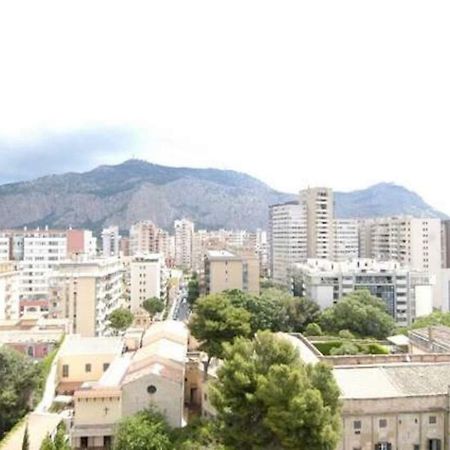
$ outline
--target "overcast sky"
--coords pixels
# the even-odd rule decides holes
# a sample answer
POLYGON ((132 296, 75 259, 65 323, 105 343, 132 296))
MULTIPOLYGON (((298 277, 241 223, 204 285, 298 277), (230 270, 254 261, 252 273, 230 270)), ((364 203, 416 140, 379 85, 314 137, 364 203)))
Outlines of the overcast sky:
POLYGON ((307 185, 327 185, 339 190, 352 190, 382 181, 393 181, 416 191, 432 204, 450 214, 450 1, 357 0, 353 1, 214 0, 148 1, 20 1, 0 2, 0 182, 20 180, 48 173, 86 170, 102 163, 117 163, 134 156, 160 164, 237 169, 257 176, 277 189, 294 192, 307 185))

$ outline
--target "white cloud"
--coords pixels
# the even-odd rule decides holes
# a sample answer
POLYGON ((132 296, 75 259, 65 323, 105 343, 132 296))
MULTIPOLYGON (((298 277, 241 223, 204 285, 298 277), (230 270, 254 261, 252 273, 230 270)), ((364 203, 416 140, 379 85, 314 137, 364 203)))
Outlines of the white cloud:
MULTIPOLYGON (((60 2, 42 0, 38 2, 4 2, 0 7, 0 46, 2 69, 0 73, 0 135, 6 136, 42 132, 63 132, 88 127, 114 127, 139 129, 151 141, 139 153, 154 162, 176 165, 215 166, 247 171, 284 190, 295 191, 307 184, 325 184, 341 190, 363 187, 382 180, 395 181, 419 192, 431 203, 450 213, 446 160, 450 142, 450 61, 448 57, 450 42, 450 4, 446 1, 334 1, 312 2, 284 1, 147 1, 143 2, 89 1, 60 2)), ((0 154, 2 165, 9 162, 0 154)))

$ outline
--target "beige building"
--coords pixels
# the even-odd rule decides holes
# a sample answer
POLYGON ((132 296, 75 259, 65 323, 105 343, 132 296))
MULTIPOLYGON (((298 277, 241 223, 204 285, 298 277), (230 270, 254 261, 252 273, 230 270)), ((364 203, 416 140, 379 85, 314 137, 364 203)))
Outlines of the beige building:
POLYGON ((122 338, 118 337, 83 337, 79 335, 68 335, 65 340, 58 354, 56 379, 57 383, 57 391, 60 393, 71 393, 78 389, 83 383, 98 381, 107 370, 113 361, 121 356, 124 348, 124 344, 122 338))
POLYGON ((13 320, 18 318, 20 313, 19 296, 19 290, 20 272, 15 262, 0 262, 0 320, 13 320))
POLYGON ((102 449, 112 445, 117 424, 123 418, 134 414, 150 407, 154 407, 161 412, 171 427, 182 427, 185 423, 184 399, 188 334, 186 326, 182 322, 164 321, 152 325, 145 333, 142 347, 133 353, 128 353, 115 360, 108 369, 96 382, 86 383, 74 395, 75 409, 73 427, 71 431, 72 444, 75 449, 83 448, 102 449))
POLYGON ((333 259, 333 242, 334 232, 333 228, 334 212, 334 202, 333 191, 329 188, 318 187, 314 188, 310 188, 300 191, 300 203, 306 205, 307 227, 307 258, 333 259))
POLYGON ((205 282, 205 289, 207 293, 216 293, 232 289, 237 289, 257 295, 259 294, 259 261, 257 257, 249 254, 237 255, 225 250, 220 251, 208 251, 205 260, 205 268, 204 272, 205 282))
POLYGON ((52 276, 50 292, 50 317, 69 319, 73 327, 72 332, 87 337, 108 335, 112 332, 108 327, 107 317, 115 309, 122 306, 123 296, 125 287, 123 281, 123 269, 122 262, 116 257, 92 260, 81 258, 74 260, 61 262, 52 276))

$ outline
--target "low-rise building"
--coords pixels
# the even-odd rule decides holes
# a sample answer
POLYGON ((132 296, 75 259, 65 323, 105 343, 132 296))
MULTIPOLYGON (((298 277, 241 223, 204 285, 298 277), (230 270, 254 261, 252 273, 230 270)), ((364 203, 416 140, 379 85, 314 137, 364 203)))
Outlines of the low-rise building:
POLYGON ((135 353, 128 353, 114 360, 108 369, 96 382, 86 383, 74 393, 75 410, 73 426, 71 433, 72 444, 75 449, 87 448, 94 449, 103 449, 113 445, 115 431, 120 420, 150 407, 154 407, 161 412, 171 427, 182 427, 185 423, 184 401, 188 332, 186 327, 182 322, 166 321, 153 324, 146 332, 141 347, 135 353))
POLYGON ((83 337, 79 335, 68 335, 65 340, 58 354, 57 369, 57 392, 60 394, 71 394, 81 386, 84 382, 97 382, 107 370, 114 360, 122 355, 124 348, 124 343, 122 338, 118 337, 83 337))

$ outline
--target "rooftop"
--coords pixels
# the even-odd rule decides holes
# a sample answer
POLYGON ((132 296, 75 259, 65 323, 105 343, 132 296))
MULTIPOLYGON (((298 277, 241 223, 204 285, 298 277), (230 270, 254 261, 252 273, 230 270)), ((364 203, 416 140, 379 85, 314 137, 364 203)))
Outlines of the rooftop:
POLYGON ((207 252, 207 258, 210 259, 220 260, 231 259, 241 259, 236 255, 226 250, 211 250, 207 252))
POLYGON ((395 364, 383 366, 359 366, 334 368, 333 372, 344 399, 365 399, 419 396, 438 394, 447 394, 450 383, 450 363, 434 364, 395 364))
POLYGON ((124 344, 121 337, 83 337, 79 335, 68 335, 65 340, 60 352, 60 356, 75 355, 82 354, 80 355, 91 354, 115 354, 120 355, 122 352, 124 344))
POLYGON ((445 350, 450 350, 450 328, 442 325, 432 326, 424 328, 416 329, 409 332, 409 335, 411 339, 416 341, 418 339, 426 343, 432 343, 440 347, 445 350))

